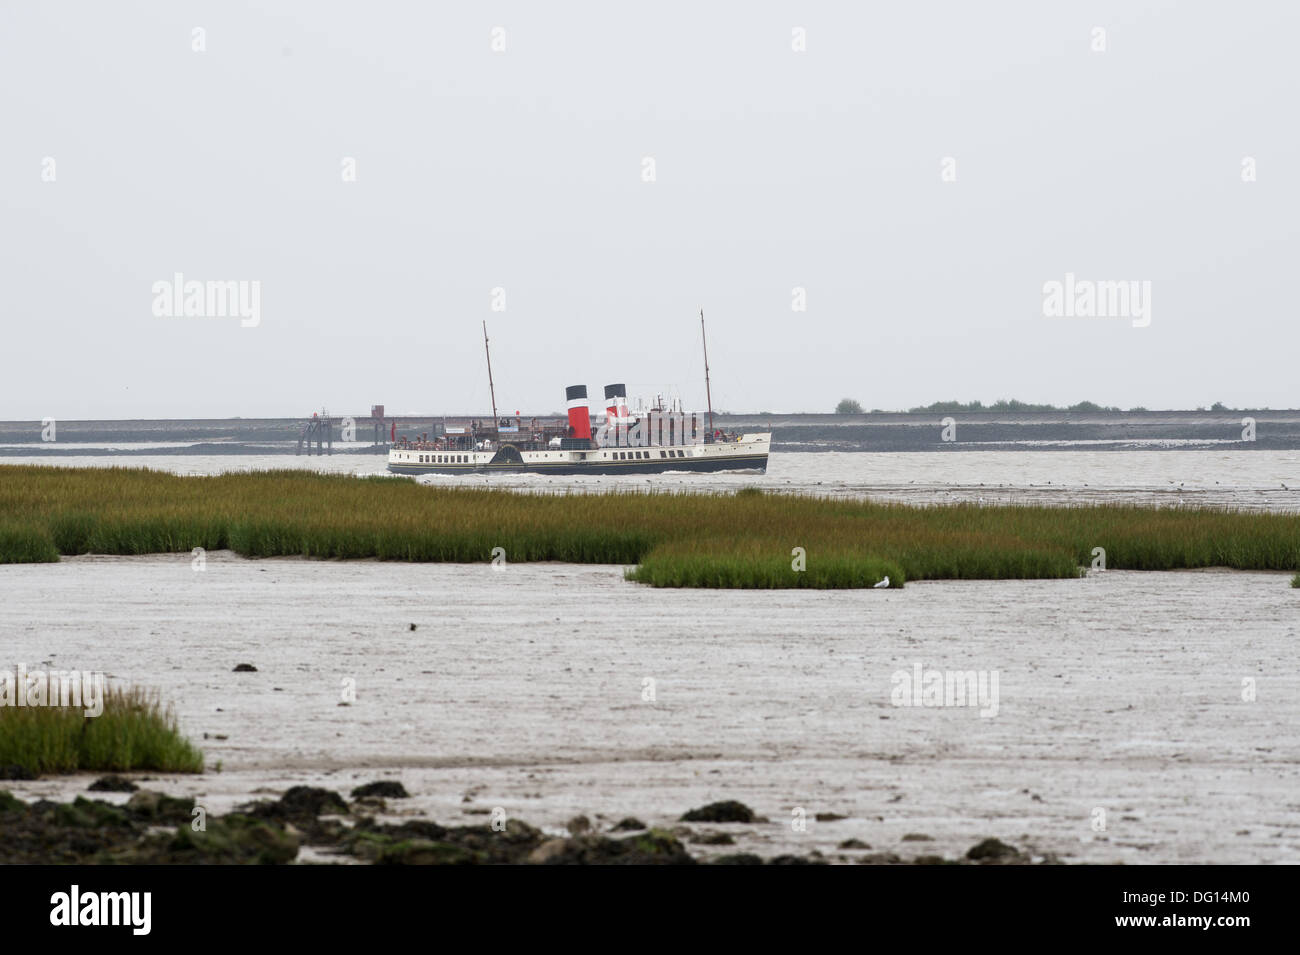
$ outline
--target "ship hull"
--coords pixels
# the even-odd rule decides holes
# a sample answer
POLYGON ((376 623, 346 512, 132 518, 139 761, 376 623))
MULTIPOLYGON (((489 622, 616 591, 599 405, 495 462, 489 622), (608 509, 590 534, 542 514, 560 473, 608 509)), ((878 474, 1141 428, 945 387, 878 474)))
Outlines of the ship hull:
POLYGON ((392 473, 409 475, 430 474, 525 473, 567 475, 616 475, 740 471, 752 473, 766 473, 767 456, 749 459, 739 458, 673 462, 663 461, 591 463, 519 464, 510 463, 473 465, 429 464, 389 464, 388 470, 392 473))

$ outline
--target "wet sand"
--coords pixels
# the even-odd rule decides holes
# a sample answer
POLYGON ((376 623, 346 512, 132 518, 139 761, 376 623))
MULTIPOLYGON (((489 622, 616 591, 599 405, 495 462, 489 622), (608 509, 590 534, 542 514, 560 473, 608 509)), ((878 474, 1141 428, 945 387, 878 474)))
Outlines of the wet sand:
MULTIPOLYGON (((204 749, 210 771, 200 777, 159 776, 148 786, 195 797, 212 813, 300 782, 346 791, 373 778, 399 778, 415 798, 389 803, 393 810, 449 823, 483 821, 492 808, 556 831, 579 812, 606 826, 630 814, 652 825, 672 823, 685 810, 719 799, 740 799, 769 822, 692 828, 734 832, 736 847, 690 847, 692 852, 829 853, 848 837, 900 855, 960 855, 985 835, 1072 863, 1300 862, 1300 681, 1295 663, 1300 597, 1283 574, 1216 571, 1170 573, 1108 572, 1077 581, 913 582, 901 591, 739 592, 653 590, 622 581, 620 567, 548 564, 491 566, 252 560, 217 552, 195 573, 188 555, 70 558, 57 565, 0 565, 0 641, 8 666, 103 670, 115 681, 159 687, 176 705, 183 730, 204 749), (992 719, 966 707, 896 707, 891 702, 891 675, 919 663, 929 669, 998 671, 999 711, 992 719), (344 679, 355 680, 356 702, 340 707, 344 679), (1242 702, 1244 678, 1256 680, 1257 701, 1242 702), (807 832, 791 828, 795 808, 806 810, 807 832), (1091 826, 1097 807, 1107 812, 1104 833, 1091 826), (655 702, 643 701, 645 678, 655 679, 655 702), (241 661, 257 665, 258 673, 231 673, 241 661), (844 814, 845 820, 816 822, 815 813, 844 814), (933 841, 901 841, 906 833, 928 834, 933 841)), ((93 776, 4 783, 19 798, 71 797, 93 776)))

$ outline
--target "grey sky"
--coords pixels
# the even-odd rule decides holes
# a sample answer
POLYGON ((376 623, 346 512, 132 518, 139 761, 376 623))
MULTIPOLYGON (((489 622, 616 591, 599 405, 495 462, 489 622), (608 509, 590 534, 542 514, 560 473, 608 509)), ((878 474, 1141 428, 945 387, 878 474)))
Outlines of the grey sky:
POLYGON ((482 412, 488 405, 479 321, 489 320, 499 406, 538 414, 563 407, 564 386, 585 382, 598 406, 605 382, 627 381, 633 393, 674 388, 692 408, 704 404, 697 309, 708 317, 715 406, 740 411, 829 411, 846 394, 870 408, 969 398, 1181 407, 1209 404, 1296 406, 1297 143, 1299 6, 1288 3, 653 3, 46 3, 6 0, 0 8, 0 289, 0 419, 168 417, 358 412, 379 401, 393 412, 482 412), (245 329, 236 318, 157 318, 150 286, 180 271, 189 279, 261 281, 261 324, 245 329), (1151 281, 1151 321, 1043 317, 1043 284, 1069 272, 1082 279, 1151 281), (807 312, 791 311, 793 287, 807 288, 807 312), (807 29, 807 52, 792 51, 792 27, 807 29), (956 182, 940 181, 943 157, 956 158, 956 182), (343 182, 342 158, 356 157, 357 182, 343 182), (1245 156, 1256 159, 1258 182, 1241 181, 1245 156), (506 311, 491 311, 492 288, 506 289, 506 311), (192 28, 206 30, 206 53, 192 51, 192 28), (642 182, 642 158, 654 157, 656 182, 642 182), (1091 50, 1096 26, 1106 28, 1106 52, 1091 50), (505 28, 505 52, 490 49, 496 26, 505 28), (55 159, 56 181, 42 181, 45 156, 55 159))

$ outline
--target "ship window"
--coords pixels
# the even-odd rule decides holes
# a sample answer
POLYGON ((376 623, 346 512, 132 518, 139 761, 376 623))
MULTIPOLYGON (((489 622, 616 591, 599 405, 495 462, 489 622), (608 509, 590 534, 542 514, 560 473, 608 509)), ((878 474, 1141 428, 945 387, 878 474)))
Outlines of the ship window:
POLYGON ((647 456, 647 453, 638 451, 636 454, 637 459, 641 459, 647 456))
POLYGON ((667 456, 665 452, 666 451, 660 450, 659 453, 660 458, 664 458, 667 456))

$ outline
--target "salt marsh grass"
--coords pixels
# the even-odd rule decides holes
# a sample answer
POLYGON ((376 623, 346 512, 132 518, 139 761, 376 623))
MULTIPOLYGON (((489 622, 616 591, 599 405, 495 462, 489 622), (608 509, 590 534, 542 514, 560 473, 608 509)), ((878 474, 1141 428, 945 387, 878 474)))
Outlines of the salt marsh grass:
POLYGON ((202 772, 203 755, 180 735, 173 713, 154 695, 138 688, 112 689, 105 694, 102 714, 87 718, 81 706, 25 706, 7 705, 0 707, 0 766, 18 766, 36 775, 59 772, 151 770, 173 772, 202 772))
POLYGON ((1188 509, 1158 509, 1116 505, 1070 507, 953 505, 924 507, 747 491, 739 493, 624 493, 539 495, 475 488, 430 488, 403 478, 328 475, 294 470, 188 477, 137 469, 76 469, 0 465, 0 562, 58 559, 56 554, 135 554, 230 549, 249 557, 373 558, 406 561, 486 562, 499 546, 509 562, 549 561, 635 565, 628 578, 656 586, 763 587, 866 587, 889 575, 892 585, 919 579, 1058 578, 1076 576, 1091 562, 1094 548, 1105 548, 1108 569, 1162 570, 1218 566, 1255 570, 1300 570, 1300 516, 1188 509), (797 570, 792 549, 801 547, 806 558, 797 570))
POLYGON ((59 551, 46 526, 39 521, 32 520, 16 521, 8 518, 0 511, 0 562, 11 563, 34 563, 58 561, 59 551))

